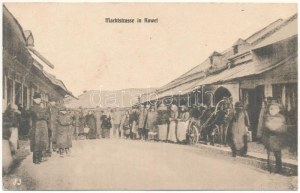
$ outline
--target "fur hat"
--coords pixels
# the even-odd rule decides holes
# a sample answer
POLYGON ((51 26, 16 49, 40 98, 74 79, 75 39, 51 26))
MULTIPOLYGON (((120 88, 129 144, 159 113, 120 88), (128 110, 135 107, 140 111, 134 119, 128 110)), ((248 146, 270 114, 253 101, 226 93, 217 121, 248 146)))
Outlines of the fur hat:
POLYGON ((272 106, 278 106, 280 110, 281 109, 283 108, 282 104, 281 104, 274 100, 273 100, 269 103, 269 107, 272 106))

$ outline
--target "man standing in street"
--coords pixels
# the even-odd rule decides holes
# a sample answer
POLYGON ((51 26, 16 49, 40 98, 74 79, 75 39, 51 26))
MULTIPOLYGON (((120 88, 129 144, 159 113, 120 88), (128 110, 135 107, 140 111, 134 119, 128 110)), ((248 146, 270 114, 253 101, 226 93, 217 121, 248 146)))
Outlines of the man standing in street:
POLYGON ((113 136, 114 138, 118 138, 119 136, 120 125, 122 116, 121 115, 121 111, 119 111, 116 109, 115 108, 112 114, 113 130, 113 136))
POLYGON ((101 137, 101 129, 102 131, 101 127, 101 123, 100 119, 101 115, 102 115, 100 110, 98 106, 97 107, 95 111, 94 110, 94 115, 96 119, 96 123, 97 137, 99 140, 101 137))
POLYGON ((56 151, 56 134, 57 120, 58 110, 59 110, 56 102, 54 101, 50 101, 49 111, 50 113, 50 122, 49 124, 51 132, 51 136, 49 142, 49 150, 51 150, 52 149, 55 153, 56 151))
POLYGON ((111 117, 109 113, 109 110, 106 110, 106 112, 102 111, 102 115, 100 121, 101 119, 101 126, 103 133, 103 138, 110 138, 110 130, 112 126, 111 121, 111 117))
POLYGON ((49 115, 47 110, 42 102, 41 96, 39 93, 35 93, 34 97, 33 98, 34 104, 31 109, 31 117, 32 123, 30 133, 30 148, 32 153, 33 151, 33 163, 38 164, 42 163, 42 152, 47 150, 48 146, 49 139, 48 136, 48 122, 50 118, 50 115, 49 115))
POLYGON ((72 140, 71 133, 72 127, 71 129, 72 123, 72 117, 71 117, 69 112, 67 111, 65 107, 61 107, 57 118, 57 138, 56 142, 57 148, 59 148, 60 155, 62 158, 65 151, 67 155, 69 155, 69 151, 72 146, 72 140))

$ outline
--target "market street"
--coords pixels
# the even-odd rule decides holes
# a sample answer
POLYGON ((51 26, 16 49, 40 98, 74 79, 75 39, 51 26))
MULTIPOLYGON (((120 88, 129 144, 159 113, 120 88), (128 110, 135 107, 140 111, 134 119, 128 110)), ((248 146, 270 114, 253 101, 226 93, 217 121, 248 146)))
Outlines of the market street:
POLYGON ((148 142, 125 140, 85 140, 73 141, 72 156, 61 158, 56 152, 49 160, 38 165, 32 163, 32 155, 28 156, 23 162, 16 172, 17 178, 20 178, 23 184, 19 184, 21 188, 15 189, 26 189, 43 190, 155 190, 250 190, 288 190, 297 188, 297 177, 288 177, 275 174, 271 174, 266 171, 240 163, 233 158, 225 156, 215 155, 213 153, 191 146, 171 144, 156 142, 148 142))

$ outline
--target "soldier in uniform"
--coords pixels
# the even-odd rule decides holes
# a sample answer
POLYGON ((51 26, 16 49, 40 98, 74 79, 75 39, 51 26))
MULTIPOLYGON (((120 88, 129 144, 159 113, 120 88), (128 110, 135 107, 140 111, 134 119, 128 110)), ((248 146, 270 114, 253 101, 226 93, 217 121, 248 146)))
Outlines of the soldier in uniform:
POLYGON ((42 163, 42 153, 47 150, 48 146, 49 139, 48 138, 48 124, 50 117, 50 116, 41 99, 41 95, 38 93, 36 93, 33 98, 34 104, 31 108, 30 112, 31 114, 31 120, 30 141, 30 148, 32 153, 33 151, 33 163, 38 164, 42 163))
POLYGON ((52 144, 52 148, 55 153, 57 148, 56 145, 56 136, 57 120, 58 112, 59 108, 56 102, 55 101, 51 101, 50 104, 49 110, 50 114, 50 125, 51 135, 52 133, 50 140, 51 138, 50 143, 50 149, 52 144))
POLYGON ((59 153, 62 158, 65 151, 67 155, 69 155, 69 151, 72 146, 72 118, 70 114, 66 109, 67 108, 62 107, 59 111, 57 119, 57 132, 56 137, 57 135, 56 144, 57 148, 59 148, 59 153))

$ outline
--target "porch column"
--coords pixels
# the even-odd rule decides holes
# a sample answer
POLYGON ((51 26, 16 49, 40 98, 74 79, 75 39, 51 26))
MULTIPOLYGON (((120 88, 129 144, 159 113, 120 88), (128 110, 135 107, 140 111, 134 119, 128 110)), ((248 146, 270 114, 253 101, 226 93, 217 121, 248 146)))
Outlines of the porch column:
POLYGON ((265 87, 264 92, 265 97, 272 97, 273 96, 272 89, 272 84, 268 83, 266 84, 265 85, 264 89, 265 87))

